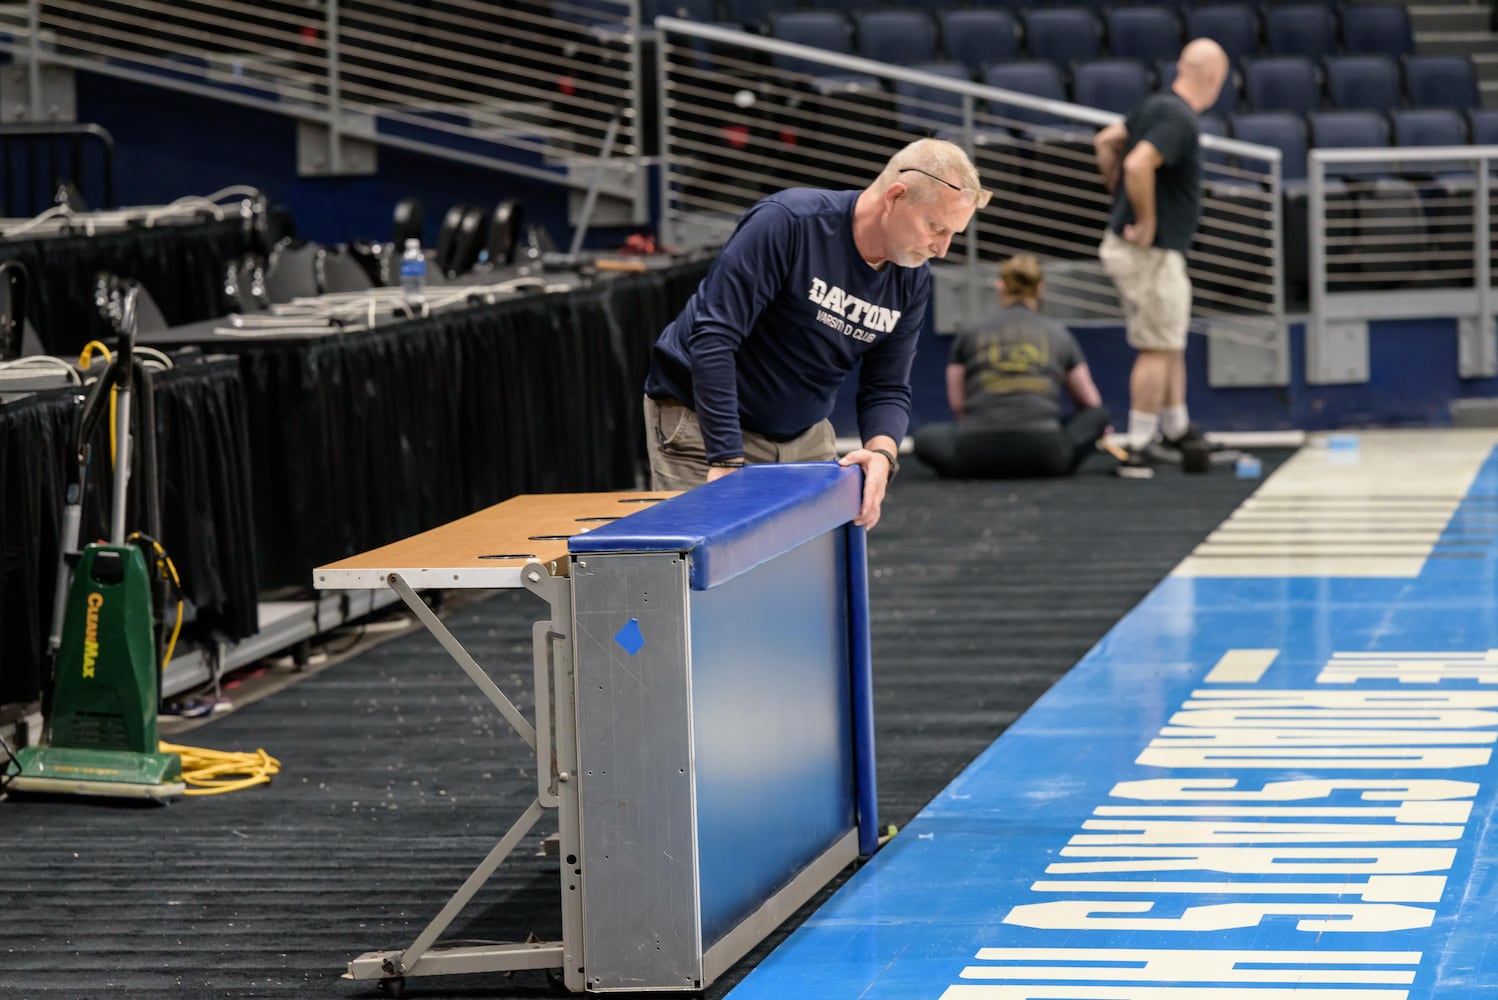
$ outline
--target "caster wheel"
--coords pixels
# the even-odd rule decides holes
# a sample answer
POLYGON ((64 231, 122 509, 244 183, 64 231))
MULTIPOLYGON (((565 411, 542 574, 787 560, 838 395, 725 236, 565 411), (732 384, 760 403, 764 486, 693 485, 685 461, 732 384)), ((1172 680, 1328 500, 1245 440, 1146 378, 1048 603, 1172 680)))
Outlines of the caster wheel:
POLYGON ((379 988, 384 995, 394 998, 399 998, 404 996, 405 988, 405 979, 402 977, 394 977, 379 980, 379 988))

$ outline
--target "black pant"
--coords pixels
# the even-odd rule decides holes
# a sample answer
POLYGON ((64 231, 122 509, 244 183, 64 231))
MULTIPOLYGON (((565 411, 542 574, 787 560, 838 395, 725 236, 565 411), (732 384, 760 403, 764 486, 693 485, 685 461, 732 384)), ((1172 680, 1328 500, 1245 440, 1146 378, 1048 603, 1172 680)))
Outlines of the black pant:
POLYGON ((1064 476, 1072 473, 1093 449, 1109 422, 1109 414, 1105 407, 1081 409, 1055 430, 1014 431, 964 428, 959 424, 945 423, 924 426, 915 433, 914 444, 915 455, 942 476, 960 478, 1019 478, 1064 476))

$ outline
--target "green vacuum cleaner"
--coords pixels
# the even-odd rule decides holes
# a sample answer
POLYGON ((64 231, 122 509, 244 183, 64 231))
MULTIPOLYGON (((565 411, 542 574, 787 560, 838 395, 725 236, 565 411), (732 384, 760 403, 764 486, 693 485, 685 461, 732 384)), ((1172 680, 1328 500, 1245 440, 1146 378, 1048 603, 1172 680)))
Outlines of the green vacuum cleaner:
POLYGON ((155 500, 154 416, 148 374, 133 357, 135 285, 126 286, 116 322, 120 329, 119 348, 84 400, 74 423, 79 462, 75 480, 69 483, 63 521, 63 546, 49 647, 50 680, 43 688, 46 729, 43 745, 18 749, 5 788, 17 792, 167 799, 184 794, 180 757, 158 751, 159 642, 153 609, 153 583, 144 554, 135 545, 126 544, 125 517, 131 456, 130 405, 133 385, 141 384, 141 420, 150 536, 158 535, 159 508, 155 500), (77 550, 92 434, 113 389, 116 395, 115 457, 109 543, 90 544, 77 553, 69 584, 69 554, 77 550))

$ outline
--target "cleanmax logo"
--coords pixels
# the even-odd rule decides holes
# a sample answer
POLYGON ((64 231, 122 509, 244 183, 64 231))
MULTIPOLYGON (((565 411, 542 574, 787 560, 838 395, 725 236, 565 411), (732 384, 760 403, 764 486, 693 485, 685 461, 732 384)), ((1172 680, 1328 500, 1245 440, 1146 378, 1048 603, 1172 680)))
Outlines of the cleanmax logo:
POLYGON ((83 678, 94 678, 99 649, 98 634, 99 610, 104 603, 103 594, 96 592, 92 592, 88 595, 84 649, 83 653, 82 674, 83 678))

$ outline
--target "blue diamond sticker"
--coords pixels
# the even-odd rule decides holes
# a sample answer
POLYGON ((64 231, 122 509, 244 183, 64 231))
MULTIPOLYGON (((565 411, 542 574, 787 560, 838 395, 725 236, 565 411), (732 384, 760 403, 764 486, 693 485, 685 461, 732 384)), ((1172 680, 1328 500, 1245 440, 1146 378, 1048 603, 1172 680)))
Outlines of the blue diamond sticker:
POLYGON ((641 632, 637 619, 632 618, 614 635, 614 640, 631 656, 636 655, 645 644, 645 640, 641 632))

